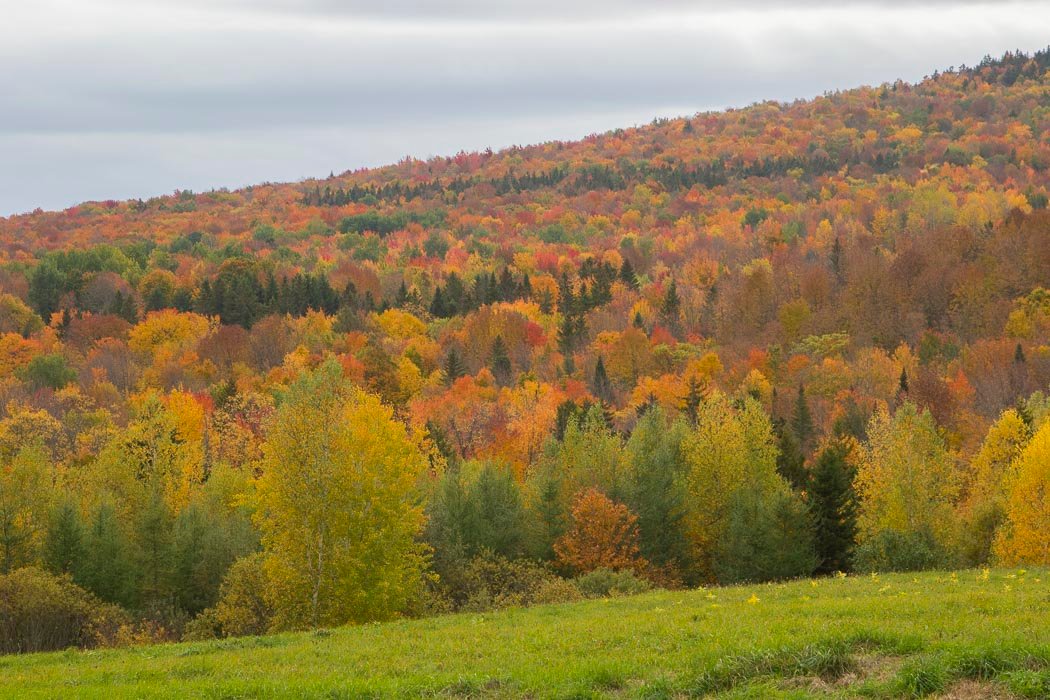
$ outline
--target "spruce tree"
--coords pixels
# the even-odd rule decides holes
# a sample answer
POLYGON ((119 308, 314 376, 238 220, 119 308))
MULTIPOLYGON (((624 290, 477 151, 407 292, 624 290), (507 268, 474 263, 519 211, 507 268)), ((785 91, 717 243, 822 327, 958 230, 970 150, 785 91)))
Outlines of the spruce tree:
POLYGON ((84 531, 76 505, 72 500, 65 499, 52 511, 45 536, 43 551, 44 565, 51 571, 58 574, 70 574, 78 581, 84 554, 84 531))
POLYGON ((796 438, 791 430, 784 426, 782 419, 776 419, 773 424, 777 440, 778 452, 776 462, 778 473, 796 490, 806 490, 809 479, 809 475, 805 467, 805 457, 796 438))
POLYGON ((613 394, 613 387, 606 371, 603 358, 599 356, 595 367, 592 385, 592 390, 595 396, 604 403, 608 404, 612 402, 613 394))
POLYGON ((625 258, 621 266, 619 273, 619 278, 622 281, 632 289, 638 289, 638 283, 637 276, 632 265, 629 260, 625 258))
POLYGON ((791 426, 799 447, 803 453, 808 451, 813 439, 815 431, 813 419, 805 395, 804 386, 800 384, 798 389, 791 426))
POLYGON ((505 344, 501 335, 497 335, 493 341, 490 358, 490 367, 497 382, 502 385, 509 384, 513 376, 513 367, 505 344))
POLYGON ((829 446, 821 452, 814 465, 809 493, 815 524, 817 553, 821 561, 817 571, 824 573, 850 570, 852 553, 855 543, 857 531, 857 498, 854 488, 855 471, 847 462, 847 448, 842 444, 836 443, 829 446))
POLYGON ((661 314, 667 322, 673 326, 677 324, 681 310, 681 301, 677 291, 676 281, 672 279, 665 293, 661 308, 661 314))
POLYGON ((687 390, 687 394, 684 401, 683 409, 691 424, 696 426, 699 408, 703 401, 703 393, 702 386, 695 376, 690 377, 687 390))
POLYGON ((154 495, 138 515, 136 524, 136 559, 141 575, 141 591, 143 603, 150 607, 167 607, 172 602, 173 546, 173 517, 160 493, 154 495))
POLYGON ((105 601, 129 607, 136 603, 136 589, 138 572, 129 559, 128 546, 115 511, 109 503, 103 502, 92 512, 84 540, 83 562, 79 583, 105 601))
POLYGON ((659 566, 669 567, 680 574, 688 568, 689 545, 684 531, 683 522, 686 511, 686 498, 681 479, 686 465, 682 452, 682 444, 689 432, 689 428, 681 418, 669 424, 663 410, 657 406, 640 419, 626 445, 630 476, 627 488, 627 504, 638 517, 641 553, 649 561, 659 566))
POLYGON ((446 358, 444 365, 445 378, 446 384, 451 385, 457 379, 466 374, 466 368, 456 349, 453 346, 450 350, 446 358))

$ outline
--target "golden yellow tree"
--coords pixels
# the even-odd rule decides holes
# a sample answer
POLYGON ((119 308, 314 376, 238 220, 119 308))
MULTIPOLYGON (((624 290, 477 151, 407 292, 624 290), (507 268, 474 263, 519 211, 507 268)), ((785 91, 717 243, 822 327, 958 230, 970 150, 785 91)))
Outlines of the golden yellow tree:
POLYGON ((783 481, 776 471, 776 450, 771 423, 759 403, 748 397, 739 409, 723 394, 715 392, 698 408, 696 429, 684 440, 683 451, 688 467, 683 478, 687 497, 686 532, 691 542, 700 577, 709 579, 713 578, 713 558, 717 542, 725 530, 730 504, 735 493, 745 485, 761 490, 765 488, 778 488, 783 481))
POLYGON ((857 487, 861 502, 858 524, 860 543, 885 531, 909 534, 930 535, 938 545, 948 548, 956 540, 957 520, 954 508, 959 489, 959 480, 950 455, 930 413, 926 411, 919 412, 913 403, 907 402, 891 416, 883 407, 873 416, 868 428, 868 442, 861 448, 857 477, 857 487))
POLYGON ((331 360, 300 377, 287 391, 276 414, 263 449, 262 474, 257 483, 258 506, 257 522, 263 534, 268 595, 275 612, 274 627, 290 629, 334 625, 390 618, 400 612, 421 583, 426 553, 416 539, 425 519, 416 495, 419 480, 429 465, 418 442, 394 416, 390 408, 345 380, 339 364, 331 360))
POLYGON ((1012 564, 1050 565, 1050 423, 1045 423, 1034 436, 1014 464, 1009 480, 1006 507, 1006 519, 995 544, 995 553, 1003 563, 1012 564))
POLYGON ((966 564, 978 565, 987 563, 991 557, 997 530, 1004 521, 1008 489, 1013 477, 1013 470, 1018 458, 1031 436, 1030 429, 1015 409, 1009 409, 990 427, 980 449, 974 457, 964 481, 967 488, 962 509, 963 527, 961 531, 960 550, 965 554, 966 564))
POLYGON ((0 462, 0 573, 5 573, 17 567, 32 563, 46 522, 50 497, 54 489, 52 469, 41 447, 30 445, 21 450, 14 458, 0 462))

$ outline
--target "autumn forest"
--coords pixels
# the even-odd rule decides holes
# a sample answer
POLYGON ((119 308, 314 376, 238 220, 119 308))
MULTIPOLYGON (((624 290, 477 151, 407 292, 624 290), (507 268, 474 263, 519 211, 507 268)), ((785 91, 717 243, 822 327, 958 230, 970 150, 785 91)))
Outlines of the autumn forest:
POLYGON ((82 205, 0 218, 0 640, 0 653, 246 635, 580 599, 608 594, 849 573, 997 566, 1050 566, 1050 60, 1049 50, 940 71, 915 84, 892 82, 790 103, 762 103, 559 142, 420 160, 293 183, 82 205))

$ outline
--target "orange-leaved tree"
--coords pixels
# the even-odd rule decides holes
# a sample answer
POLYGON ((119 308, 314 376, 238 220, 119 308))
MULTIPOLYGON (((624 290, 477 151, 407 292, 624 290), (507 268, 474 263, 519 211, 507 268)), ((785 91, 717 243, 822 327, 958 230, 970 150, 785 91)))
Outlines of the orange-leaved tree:
POLYGON ((577 494, 573 502, 570 529, 553 544, 558 564, 563 568, 577 574, 587 573, 599 569, 623 570, 628 569, 638 570, 646 564, 639 553, 637 518, 625 505, 614 502, 597 489, 589 488, 577 494))

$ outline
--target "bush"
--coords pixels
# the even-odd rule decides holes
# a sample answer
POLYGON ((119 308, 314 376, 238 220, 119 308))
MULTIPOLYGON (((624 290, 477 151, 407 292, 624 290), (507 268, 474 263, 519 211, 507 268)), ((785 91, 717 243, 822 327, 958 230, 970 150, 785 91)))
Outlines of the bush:
POLYGON ((533 596, 533 603, 538 605, 577 602, 583 600, 585 596, 574 582, 558 577, 540 584, 533 596))
POLYGON ((904 532, 892 530, 885 530, 868 539, 857 547, 854 558, 854 568, 859 572, 865 573, 876 572, 904 572, 940 568, 944 568, 948 563, 947 555, 929 532, 904 532))
POLYGON ((490 552, 485 552, 468 562, 461 574, 459 597, 464 601, 460 607, 465 610, 482 611, 514 606, 526 606, 536 603, 538 594, 557 576, 546 567, 534 561, 523 559, 512 560, 490 552))
POLYGON ((36 567, 27 567, 0 576, 0 653, 22 653, 57 650, 73 647, 88 648, 105 644, 127 621, 127 616, 120 608, 102 603, 95 596, 74 584, 68 575, 56 576, 36 567))
POLYGON ((266 597, 266 577, 263 567, 263 554, 257 553, 238 559, 228 570, 220 587, 219 599, 216 605, 203 611, 185 627, 184 639, 195 640, 234 636, 262 635, 269 630, 274 612, 266 597))
POLYGON ((640 578, 628 570, 613 571, 608 569, 598 569, 575 579, 575 584, 586 598, 600 598, 633 595, 645 592, 653 588, 647 580, 640 578))

